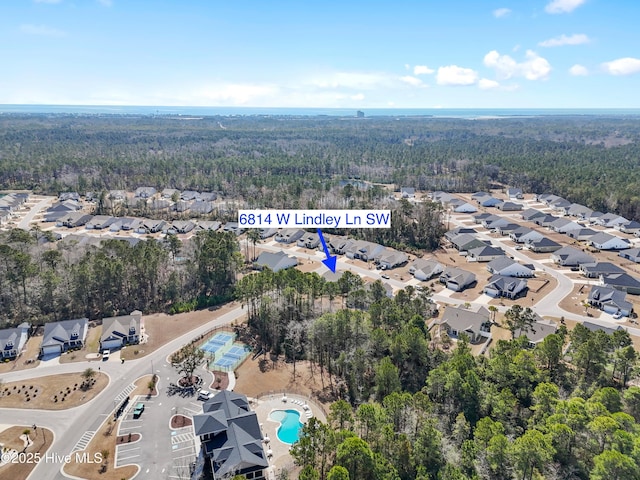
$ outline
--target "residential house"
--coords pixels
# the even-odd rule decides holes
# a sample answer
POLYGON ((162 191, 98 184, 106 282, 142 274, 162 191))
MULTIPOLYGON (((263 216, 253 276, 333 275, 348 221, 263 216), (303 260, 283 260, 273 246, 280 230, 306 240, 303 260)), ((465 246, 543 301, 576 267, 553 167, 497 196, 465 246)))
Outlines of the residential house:
POLYGON ((185 234, 195 229, 195 223, 191 221, 174 220, 171 225, 167 231, 167 233, 172 234, 185 234))
POLYGON ((508 201, 507 201, 497 204, 496 206, 499 210, 504 211, 519 211, 523 210, 523 205, 521 204, 516 203, 508 201))
POLYGON ((345 247, 345 254, 348 258, 359 259, 366 262, 371 261, 375 261, 385 251, 385 247, 379 244, 371 242, 359 240, 353 241, 345 247))
POLYGON ((464 233, 473 235, 474 234, 478 232, 475 229, 467 227, 457 227, 457 228, 447 231, 444 235, 445 238, 449 241, 450 241, 455 237, 459 235, 464 233))
POLYGON ((579 249, 570 246, 566 246, 552 253, 551 258, 553 262, 561 266, 570 267, 577 267, 584 263, 595 263, 595 258, 579 249))
POLYGON ((502 226, 504 226, 510 223, 508 219, 495 215, 485 219, 482 222, 482 226, 490 230, 494 230, 502 226))
POLYGON ((477 214, 472 217, 474 221, 474 223, 478 224, 482 224, 482 222, 486 219, 490 217, 495 217, 495 215, 493 214, 488 213, 484 212, 484 213, 477 214))
POLYGON ((274 272, 294 267, 297 265, 297 261, 296 257, 290 256, 281 251, 276 253, 270 252, 261 252, 260 254, 254 263, 254 268, 260 270, 268 268, 274 272))
POLYGON ((161 232, 167 224, 165 221, 159 220, 148 219, 144 219, 137 227, 136 232, 142 234, 149 234, 161 232))
POLYGON ((469 203, 457 199, 453 199, 449 204, 453 212, 458 213, 474 213, 478 211, 476 207, 469 203))
POLYGON ((461 252, 467 251, 470 249, 475 248, 480 246, 484 246, 489 244, 488 242, 481 240, 470 234, 460 234, 452 239, 451 242, 454 247, 461 252))
POLYGON ((488 194, 483 194, 485 195, 475 197, 474 199, 480 206, 485 207, 493 207, 497 205, 498 204, 502 203, 502 201, 488 194))
POLYGON ((524 210, 521 214, 522 219, 526 221, 535 221, 533 220, 539 217, 544 217, 546 214, 536 209, 531 208, 524 210))
POLYGON ((509 187, 511 188, 507 188, 506 193, 507 197, 512 200, 519 199, 523 199, 523 192, 521 188, 513 187, 509 187))
POLYGON ((548 227, 556 232, 561 233, 566 233, 573 230, 581 229, 583 226, 579 224, 564 217, 561 217, 550 223, 548 227))
POLYGON ((512 231, 515 231, 521 228, 522 228, 519 224, 513 223, 508 223, 508 224, 498 227, 495 231, 501 235, 504 236, 509 236, 512 231))
POLYGON ((240 227, 238 223, 239 222, 228 222, 224 225, 223 230, 225 232, 229 232, 233 233, 237 236, 241 235, 245 230, 241 228, 240 227))
POLYGON ((263 446, 263 439, 258 418, 255 412, 251 411, 247 397, 227 390, 222 390, 203 404, 203 413, 192 416, 195 435, 199 437, 202 455, 210 464, 213 480, 226 479, 238 476, 249 479, 260 480, 266 479, 269 462, 263 446))
POLYGON ((640 222, 634 221, 629 221, 629 222, 622 224, 615 225, 613 228, 627 234, 635 234, 637 235, 640 230, 640 222))
POLYGON ((618 225, 627 224, 629 220, 619 215, 612 213, 605 213, 595 219, 595 223, 602 226, 612 228, 618 225))
POLYGON ((609 274, 624 273, 624 270, 620 267, 616 265, 609 262, 597 262, 593 263, 584 263, 580 265, 580 270, 583 275, 588 278, 598 278, 602 275, 609 274))
POLYGON ((214 205, 212 201, 195 200, 190 206, 190 211, 195 214, 201 215, 205 215, 211 213, 214 209, 214 205))
POLYGON ((549 227, 554 221, 558 219, 559 218, 553 215, 545 214, 545 215, 541 217, 537 217, 533 219, 533 222, 538 225, 544 227, 549 227))
POLYGON ((77 192, 64 192, 59 194, 58 199, 61 203, 67 200, 73 200, 77 202, 80 202, 81 198, 80 194, 77 192))
MULTIPOLYGON (((163 198, 152 198, 148 204, 149 209, 155 212, 164 211, 168 211, 173 205, 171 201, 167 199, 163 198)), ((143 199, 139 200, 142 201, 143 199)))
POLYGON ((164 188, 161 193, 161 197, 165 199, 172 199, 176 194, 178 198, 180 194, 179 190, 171 188, 164 188))
POLYGON ((278 230, 274 228, 262 228, 264 229, 260 229, 259 234, 261 239, 266 239, 272 237, 278 233, 278 230))
POLYGON ((125 191, 123 190, 110 190, 108 194, 108 198, 111 200, 116 201, 122 201, 126 200, 127 196, 125 191))
POLYGON ((604 213, 599 211, 593 211, 589 216, 585 217, 585 221, 586 220, 591 224, 595 224, 598 219, 604 215, 604 213))
POLYGON ((377 258, 376 262, 381 270, 388 270, 396 268, 403 265, 407 263, 409 257, 405 253, 390 249, 385 249, 377 258))
POLYGON ((440 276, 439 281, 445 285, 449 289, 455 291, 461 291, 472 285, 476 282, 476 277, 474 273, 454 267, 446 267, 442 274, 440 276))
POLYGON ((10 360, 17 358, 20 354, 25 346, 29 336, 30 327, 29 323, 24 322, 17 327, 0 330, 0 359, 3 360, 9 359, 10 360))
POLYGON ((310 249, 316 249, 320 245, 320 241, 319 237, 317 233, 313 232, 314 233, 305 233, 301 238, 297 240, 297 246, 300 247, 310 249))
POLYGON ((198 220, 195 230, 198 231, 202 231, 206 230, 211 231, 216 231, 220 228, 221 224, 220 222, 216 221, 212 221, 198 220))
POLYGON ((200 198, 200 193, 196 191, 193 191, 187 190, 182 192, 181 191, 180 198, 181 200, 186 201, 192 201, 199 200, 200 198))
POLYGON ((622 250, 630 248, 631 244, 627 239, 623 238, 603 232, 600 232, 593 236, 589 240, 590 245, 599 250, 622 250))
POLYGON ((45 356, 52 355, 58 355, 71 349, 82 348, 88 331, 88 318, 75 319, 49 323, 45 324, 43 339, 40 350, 41 355, 45 356))
POLYGON ((557 324, 550 320, 543 319, 536 314, 535 313, 536 319, 530 327, 515 330, 514 335, 515 338, 519 338, 522 336, 526 336, 528 340, 528 348, 535 348, 540 343, 549 335, 556 333, 557 329, 557 324))
POLYGON ((585 321, 581 323, 584 327, 593 332, 602 331, 607 334, 610 335, 617 331, 624 330, 624 327, 620 326, 616 326, 615 328, 610 327, 606 327, 589 321, 585 321))
POLYGON ((110 225, 109 230, 113 232, 117 232, 121 230, 127 231, 136 230, 142 222, 142 220, 128 217, 123 217, 118 219, 110 225))
POLYGON ((624 250, 619 253, 619 256, 625 259, 632 261, 636 263, 640 263, 640 248, 634 248, 632 249, 624 250))
POLYGON ((436 261, 431 259, 427 259, 419 258, 414 261, 409 268, 409 273, 413 275, 417 280, 426 281, 442 273, 444 269, 443 265, 436 261))
POLYGON ((65 226, 69 228, 73 228, 83 226, 90 221, 94 215, 86 214, 80 211, 76 212, 72 212, 64 216, 59 218, 56 222, 56 226, 65 226))
POLYGON ((640 280, 626 273, 620 273, 616 274, 609 274, 601 275, 600 282, 602 285, 617 289, 635 295, 640 295, 640 280))
POLYGON ((487 270, 492 274, 513 277, 524 278, 533 277, 534 271, 532 267, 520 264, 508 256, 501 256, 491 261, 487 265, 487 270))
POLYGON ((586 220, 590 217, 593 212, 593 210, 583 205, 577 203, 573 203, 565 209, 565 214, 582 219, 586 220))
POLYGON ((415 198, 415 188, 411 187, 401 187, 400 194, 401 192, 401 197, 407 199, 411 198, 415 198))
POLYGON ((511 277, 500 275, 494 275, 489 278, 487 285, 484 287, 483 292, 488 295, 495 298, 503 297, 511 299, 517 298, 527 291, 527 281, 526 279, 511 277))
POLYGON ((633 312, 633 303, 626 301, 626 292, 609 287, 593 285, 588 295, 588 303, 592 306, 612 315, 617 314, 627 317, 633 312))
POLYGON ((116 217, 114 217, 103 215, 96 215, 90 220, 86 223, 85 228, 90 229, 100 230, 109 227, 118 220, 116 217))
POLYGON ((567 200, 563 198, 559 198, 548 204, 550 208, 551 208, 555 211, 562 213, 564 215, 566 209, 570 207, 572 203, 567 200))
POLYGON ((127 345, 132 345, 139 344, 141 339, 141 331, 143 327, 142 312, 135 310, 128 315, 106 318, 102 319, 102 333, 100 341, 101 351, 108 350, 114 350, 119 349, 127 345))
POLYGON ((441 318, 438 322, 440 330, 445 330, 450 337, 456 339, 463 333, 469 337, 471 343, 478 343, 484 338, 490 338, 490 313, 486 308, 480 305, 474 305, 470 308, 447 306, 444 311, 441 318))
POLYGON ((505 255, 505 252, 500 248, 488 245, 485 245, 468 250, 468 255, 467 259, 470 261, 483 262, 489 262, 497 258, 505 255))
POLYGON ((134 196, 135 198, 146 199, 150 198, 156 194, 156 189, 153 187, 138 187, 135 191, 134 196))
POLYGON ((215 201, 218 197, 217 193, 213 192, 201 192, 200 195, 200 200, 206 202, 211 202, 215 201))
POLYGON ((536 253, 547 253, 554 252, 561 249, 562 247, 560 244, 546 237, 537 239, 529 240, 525 243, 525 247, 530 250, 536 253))
POLYGON ((280 243, 290 244, 295 243, 301 238, 305 235, 305 231, 300 229, 283 229, 275 235, 275 240, 280 243))
POLYGON ((195 202, 191 201, 178 200, 178 201, 173 204, 173 210, 179 213, 183 213, 188 211, 191 207, 191 205, 195 202))
POLYGON ((478 198, 484 197, 491 196, 488 192, 483 191, 480 191, 476 192, 471 195, 471 199, 477 201, 478 198))
POLYGON ((509 235, 510 239, 515 242, 520 244, 542 239, 544 236, 540 233, 526 226, 522 226, 517 229, 510 232, 509 235))
POLYGON ((594 230, 589 228, 581 228, 572 230, 566 232, 567 236, 577 241, 588 241, 592 237, 598 233, 594 230))

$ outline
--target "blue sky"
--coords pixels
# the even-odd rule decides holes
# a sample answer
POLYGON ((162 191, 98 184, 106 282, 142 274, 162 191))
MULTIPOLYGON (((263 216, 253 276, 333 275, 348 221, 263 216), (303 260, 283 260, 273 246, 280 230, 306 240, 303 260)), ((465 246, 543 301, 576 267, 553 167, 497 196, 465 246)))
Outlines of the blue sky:
POLYGON ((0 104, 162 105, 289 107, 394 108, 640 108, 640 35, 636 34, 640 3, 635 0, 418 0, 370 1, 351 0, 314 2, 301 0, 3 0, 0 9, 0 104))

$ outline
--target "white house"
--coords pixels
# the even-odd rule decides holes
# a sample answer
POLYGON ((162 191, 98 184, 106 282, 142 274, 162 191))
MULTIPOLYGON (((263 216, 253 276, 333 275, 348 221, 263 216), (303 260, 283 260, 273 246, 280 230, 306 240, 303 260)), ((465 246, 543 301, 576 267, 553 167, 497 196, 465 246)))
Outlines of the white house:
POLYGON ((502 256, 490 261, 487 265, 487 269, 490 273, 504 276, 513 277, 525 278, 533 276, 533 270, 529 267, 521 264, 506 256, 502 256))
POLYGON ((599 250, 622 250, 630 248, 630 242, 626 239, 613 235, 609 234, 605 232, 601 232, 589 238, 589 243, 595 248, 599 250))

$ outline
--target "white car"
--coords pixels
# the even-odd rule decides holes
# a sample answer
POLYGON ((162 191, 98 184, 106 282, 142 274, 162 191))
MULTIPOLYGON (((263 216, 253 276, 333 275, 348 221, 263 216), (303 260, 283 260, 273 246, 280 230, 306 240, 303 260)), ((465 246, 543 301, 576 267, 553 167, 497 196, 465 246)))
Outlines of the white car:
POLYGON ((208 400, 213 396, 212 392, 210 392, 206 390, 200 390, 198 394, 198 400, 204 401, 208 400))
POLYGON ((110 350, 104 350, 102 353, 102 359, 103 361, 107 361, 109 358, 110 354, 110 350))
POLYGON ((619 319, 623 317, 622 313, 618 312, 612 315, 613 319, 619 319))

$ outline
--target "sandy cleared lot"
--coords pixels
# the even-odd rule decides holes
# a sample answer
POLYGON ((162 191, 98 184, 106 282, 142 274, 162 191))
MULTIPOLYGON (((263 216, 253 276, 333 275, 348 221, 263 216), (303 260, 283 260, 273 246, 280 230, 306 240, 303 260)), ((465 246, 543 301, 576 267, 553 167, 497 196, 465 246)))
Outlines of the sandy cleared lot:
POLYGON ((81 373, 64 374, 41 377, 35 379, 13 382, 2 384, 0 392, 0 407, 7 408, 24 408, 54 410, 61 410, 71 408, 88 402, 100 393, 108 384, 108 376, 98 372, 94 372, 92 386, 86 390, 82 389, 83 378, 81 373))
POLYGON ((143 317, 145 333, 148 337, 147 343, 134 346, 128 346, 121 351, 121 358, 127 360, 142 357, 154 351, 158 348, 172 340, 240 306, 238 302, 232 302, 218 308, 208 309, 174 315, 170 315, 162 313, 154 314, 143 317))

